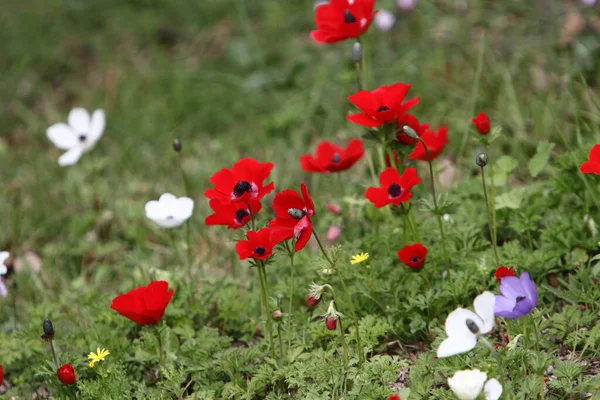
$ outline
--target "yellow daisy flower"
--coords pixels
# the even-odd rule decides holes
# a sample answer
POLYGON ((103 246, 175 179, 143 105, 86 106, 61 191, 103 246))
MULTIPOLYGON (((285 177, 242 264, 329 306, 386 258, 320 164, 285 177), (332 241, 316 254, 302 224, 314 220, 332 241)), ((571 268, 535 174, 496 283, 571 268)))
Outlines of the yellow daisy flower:
POLYGON ((352 259, 350 262, 351 264, 355 264, 364 262, 365 261, 369 258, 369 254, 367 253, 359 253, 361 254, 354 255, 353 254, 352 259))
POLYGON ((110 353, 109 351, 103 348, 104 349, 97 348, 97 349, 96 353, 92 352, 88 354, 88 359, 90 359, 89 367, 94 369, 95 363, 96 363, 104 360, 110 353))

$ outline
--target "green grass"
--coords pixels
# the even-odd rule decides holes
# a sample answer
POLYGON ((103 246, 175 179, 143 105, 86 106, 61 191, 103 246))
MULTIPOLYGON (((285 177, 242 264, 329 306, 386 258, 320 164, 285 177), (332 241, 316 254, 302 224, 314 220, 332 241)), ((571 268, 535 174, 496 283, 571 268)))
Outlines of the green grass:
MULTIPOLYGON (((7 394, 27 397, 45 387, 59 399, 76 393, 56 381, 47 344, 39 339, 44 316, 53 318, 62 362, 71 361, 78 370, 80 397, 132 398, 177 398, 188 383, 187 398, 278 399, 382 399, 392 393, 393 384, 411 389, 411 398, 452 398, 442 378, 461 368, 488 368, 492 377, 504 372, 484 347, 469 356, 434 362, 446 315, 458 305, 469 306, 474 296, 486 289, 497 290, 479 179, 473 160, 481 149, 469 120, 483 110, 502 131, 489 153, 492 162, 507 154, 518 162, 498 196, 522 187, 520 208, 498 210, 501 262, 531 273, 539 285, 541 304, 533 319, 544 335, 503 354, 508 376, 503 382, 507 398, 537 398, 547 366, 554 365, 558 383, 548 383, 547 399, 580 398, 598 387, 599 268, 588 260, 598 252, 597 239, 585 231, 584 213, 599 221, 598 180, 576 172, 593 144, 600 142, 600 99, 598 95, 600 42, 591 25, 568 45, 559 42, 567 7, 564 1, 470 1, 468 10, 457 10, 451 1, 421 1, 413 14, 403 14, 392 32, 383 34, 372 27, 364 39, 368 88, 400 82, 412 83, 410 95, 421 99, 413 114, 433 126, 448 125, 450 144, 443 154, 457 164, 457 177, 448 196, 455 204, 449 229, 453 270, 448 279, 442 279, 443 263, 436 220, 415 201, 422 239, 431 251, 425 271, 434 288, 399 264, 395 252, 403 246, 402 221, 365 204, 363 192, 372 182, 365 159, 341 178, 304 175, 296 160, 323 139, 344 143, 364 132, 344 118, 354 108, 345 98, 356 90, 354 68, 348 59, 352 42, 320 47, 308 35, 313 26, 312 1, 146 0, 117 1, 7 0, 0 9, 0 99, 0 246, 22 259, 28 251, 41 257, 41 272, 25 269, 11 276, 10 296, 0 300, 0 363, 4 366, 7 394), (203 225, 210 208, 203 196, 211 174, 245 156, 276 163, 271 178, 279 190, 309 183, 317 205, 316 229, 323 237, 329 224, 340 222, 325 211, 329 200, 355 212, 344 227, 338 274, 330 278, 317 273, 324 266, 315 243, 298 256, 291 324, 286 314, 283 337, 292 344, 282 361, 266 360, 268 342, 263 339, 257 272, 237 260, 233 242, 241 233, 203 225), (141 330, 108 308, 113 297, 147 282, 149 277, 168 279, 178 292, 163 321, 170 365, 158 379, 154 344, 150 330, 141 330), (176 137, 183 139, 183 165, 196 206, 191 222, 194 265, 192 282, 186 276, 183 231, 176 231, 178 251, 173 251, 169 236, 144 218, 144 204, 164 192, 185 195, 171 142, 176 137), (101 142, 74 167, 58 168, 58 152, 46 138, 45 129, 65 119, 73 106, 106 109, 107 128, 101 142), (351 349, 358 320, 369 362, 358 368, 354 349, 352 369, 342 376, 336 334, 326 331, 318 316, 325 309, 309 314, 303 304, 309 283, 331 280, 348 315, 347 336, 351 349), (554 143, 549 165, 534 179, 526 166, 542 140, 554 143), (108 348, 111 373, 103 377, 88 369, 85 355, 98 346, 108 348), (346 262, 358 251, 370 252, 369 269, 346 262)), ((267 270, 273 296, 281 294, 284 313, 288 313, 290 286, 288 260, 282 253, 267 270)), ((421 168, 424 183, 415 189, 415 199, 429 198, 427 168, 421 168)), ((376 7, 391 9, 395 2, 379 0, 376 7)), ((590 22, 598 9, 580 10, 590 22)), ((261 224, 272 217, 265 201, 261 224)), ((518 321, 507 328, 522 334, 518 321)))

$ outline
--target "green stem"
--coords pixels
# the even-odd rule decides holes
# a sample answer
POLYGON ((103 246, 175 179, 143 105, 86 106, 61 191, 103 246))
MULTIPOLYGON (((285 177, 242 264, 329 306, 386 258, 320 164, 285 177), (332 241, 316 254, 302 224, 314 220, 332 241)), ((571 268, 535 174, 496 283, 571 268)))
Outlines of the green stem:
POLYGON ((487 188, 485 178, 485 174, 484 167, 480 167, 481 171, 483 190, 486 207, 488 219, 488 223, 490 234, 490 238, 496 262, 496 266, 499 266, 500 264, 497 248, 495 236, 493 226, 493 217, 490 208, 489 201, 487 193, 487 188))
POLYGON ((315 230, 313 228, 313 234, 318 244, 323 255, 333 269, 335 266, 334 262, 331 260, 329 256, 325 250, 319 237, 315 230))
POLYGON ((289 302, 288 333, 288 347, 291 347, 292 333, 291 325, 292 321, 293 300, 294 294, 294 281, 295 277, 294 258, 295 253, 294 248, 294 244, 292 244, 291 250, 288 245, 287 241, 284 243, 288 250, 290 259, 290 287, 289 302))
MULTIPOLYGON (((187 245, 186 251, 188 262, 188 266, 190 278, 191 279, 192 252, 191 241, 191 235, 190 218, 186 222, 186 247, 187 245)), ((190 198, 190 193, 184 171, 182 165, 181 157, 181 153, 177 151, 177 157, 178 169, 179 169, 186 197, 190 198)))
POLYGON ((348 349, 345 338, 344 330, 343 325, 342 318, 338 318, 339 324, 339 329, 343 352, 344 362, 345 369, 347 370, 349 366, 349 362, 348 349))
POLYGON ((164 362, 164 355, 162 339, 160 331, 157 324, 154 327, 154 331, 157 338, 159 363, 159 367, 162 367, 164 362))
MULTIPOLYGON (((497 228, 496 209, 495 205, 496 197, 496 193, 494 181, 493 163, 489 163, 490 171, 490 178, 491 186, 490 190, 491 194, 490 199, 492 222, 493 237, 494 243, 497 243, 497 228)), ((489 153, 489 148, 490 147, 486 146, 486 153, 490 154, 489 153)))
POLYGON ((283 342, 281 330, 281 323, 277 323, 277 329, 279 344, 280 352, 280 356, 283 360, 284 355, 283 346, 283 342))
POLYGON ((60 364, 57 356, 55 350, 54 346, 53 339, 51 339, 49 340, 50 344, 51 352, 53 359, 55 365, 57 370, 60 368, 60 364))
POLYGON ((254 218, 254 214, 249 203, 247 204, 251 219, 251 223, 252 231, 256 231, 255 223, 254 218))
POLYGON ((261 259, 258 268, 261 287, 261 291, 262 299, 264 304, 266 320, 266 327, 270 350, 272 358, 275 359, 275 355, 273 341, 271 321, 271 317, 269 312, 268 299, 268 289, 266 273, 264 263, 261 259))

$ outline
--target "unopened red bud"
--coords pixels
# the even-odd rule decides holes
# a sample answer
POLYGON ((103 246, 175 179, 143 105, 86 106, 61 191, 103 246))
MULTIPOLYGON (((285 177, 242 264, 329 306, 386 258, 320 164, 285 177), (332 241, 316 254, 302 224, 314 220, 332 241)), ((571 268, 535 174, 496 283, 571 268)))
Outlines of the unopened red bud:
POLYGON ((74 368, 69 364, 65 364, 59 368, 57 372, 58 379, 63 383, 67 385, 71 385, 75 383, 76 381, 76 377, 74 368))
POLYGON ((307 302, 310 307, 315 307, 319 304, 320 300, 320 298, 316 298, 312 296, 309 294, 306 299, 307 302))
POLYGON ((326 207, 327 207, 328 211, 329 211, 333 214, 337 214, 336 215, 341 213, 342 209, 339 205, 332 203, 328 203, 326 207))
POLYGON ((281 320, 283 316, 283 312, 282 314, 281 310, 277 310, 273 312, 273 319, 277 320, 281 320))
POLYGON ((329 229, 326 236, 327 240, 331 241, 332 242, 336 240, 340 237, 341 233, 341 228, 338 226, 334 225, 329 228, 329 229))
POLYGON ((337 319, 332 317, 327 317, 325 321, 325 322, 327 329, 331 331, 336 330, 337 326, 337 319))

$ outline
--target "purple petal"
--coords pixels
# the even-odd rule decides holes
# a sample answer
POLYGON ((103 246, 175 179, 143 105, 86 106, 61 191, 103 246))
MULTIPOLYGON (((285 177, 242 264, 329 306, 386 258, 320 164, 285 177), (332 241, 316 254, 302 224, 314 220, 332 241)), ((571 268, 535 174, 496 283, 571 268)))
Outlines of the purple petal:
POLYGON ((502 278, 500 285, 500 291, 505 297, 512 298, 516 299, 517 297, 524 296, 525 292, 518 277, 513 277, 509 276, 502 278))
POLYGON ((517 317, 519 317, 523 316, 529 313, 534 309, 536 305, 531 299, 527 298, 525 298, 525 299, 517 303, 516 307, 512 311, 520 315, 517 317))
POLYGON ((537 304, 538 298, 537 289, 534 281, 532 280, 527 272, 523 272, 520 277, 521 284, 525 292, 526 296, 533 304, 534 309, 537 304))
POLYGON ((497 295, 495 299, 494 314, 498 315, 503 312, 512 312, 516 304, 516 300, 499 295, 497 295))
POLYGON ((515 319, 521 317, 522 315, 515 311, 499 311, 501 312, 496 312, 496 316, 497 316, 510 319, 515 319))

